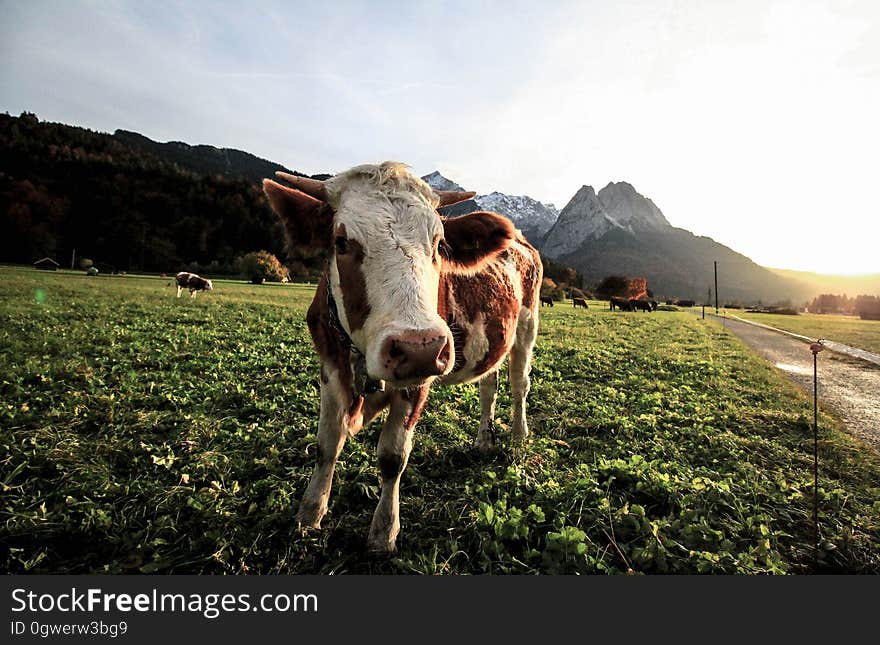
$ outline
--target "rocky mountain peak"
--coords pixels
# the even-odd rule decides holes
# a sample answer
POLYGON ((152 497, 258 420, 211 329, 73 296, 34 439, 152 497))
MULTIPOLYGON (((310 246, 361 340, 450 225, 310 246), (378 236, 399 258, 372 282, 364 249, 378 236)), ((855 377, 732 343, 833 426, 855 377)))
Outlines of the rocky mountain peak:
MULTIPOLYGON (((499 213, 510 219, 516 227, 520 229, 526 237, 537 242, 555 224, 559 212, 553 204, 545 204, 526 195, 510 195, 496 191, 485 195, 480 195, 464 203, 454 210, 456 215, 477 210, 485 210, 499 213)), ((458 184, 436 171, 421 178, 436 190, 466 190, 458 184)))
POLYGON ((633 232, 640 230, 660 230, 671 226, 660 210, 650 199, 646 198, 636 191, 633 186, 626 182, 611 182, 606 187, 599 191, 598 196, 609 216, 622 226, 633 232))
POLYGON ((542 251, 551 258, 559 258, 577 250, 587 240, 600 238, 613 228, 623 228, 609 216, 602 202, 592 186, 584 185, 577 192, 561 212, 554 226, 549 230, 542 246, 542 251))
POLYGON ((422 180, 426 182, 432 188, 436 190, 443 190, 464 192, 466 190, 455 182, 445 177, 439 172, 439 171, 435 171, 422 177, 422 180))

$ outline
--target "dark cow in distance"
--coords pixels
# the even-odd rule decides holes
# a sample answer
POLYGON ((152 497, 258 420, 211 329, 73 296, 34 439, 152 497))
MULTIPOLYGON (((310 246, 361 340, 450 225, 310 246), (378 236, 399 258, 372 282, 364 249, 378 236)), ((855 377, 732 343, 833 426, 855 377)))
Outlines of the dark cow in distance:
POLYGON ((401 477, 410 455, 414 431, 432 386, 479 381, 481 416, 475 447, 489 450, 496 441, 493 425, 497 391, 497 372, 507 356, 513 405, 512 436, 519 443, 527 436, 526 398, 530 385, 530 367, 538 326, 539 292, 544 273, 538 251, 501 215, 483 211, 443 219, 436 209, 473 197, 475 193, 435 191, 396 162, 354 167, 323 182, 279 172, 275 174, 294 188, 266 179, 262 184, 271 206, 284 224, 290 245, 301 253, 325 252, 329 258, 307 315, 307 323, 320 359, 320 415, 317 434, 316 467, 297 511, 302 526, 318 528, 326 512, 336 463, 346 440, 388 408, 376 449, 382 487, 368 537, 368 547, 374 552, 393 553, 400 527, 399 496, 401 477))
POLYGON ((203 278, 195 274, 188 272, 180 272, 176 274, 175 280, 177 287, 177 297, 179 298, 183 289, 188 288, 191 294, 191 298, 195 298, 197 292, 203 290, 212 292, 213 288, 211 280, 203 278))
POLYGON ((588 304, 584 298, 576 297, 572 299, 574 308, 580 307, 588 309, 588 304))
POLYGON ((545 306, 554 307, 554 302, 552 297, 546 296, 541 296, 540 298, 541 306, 545 306))
POLYGON ((644 311, 651 312, 655 309, 652 306, 651 301, 640 299, 630 299, 629 303, 634 311, 644 311))
POLYGON ((618 297, 611 297, 610 300, 610 307, 609 307, 612 311, 616 309, 620 309, 622 311, 634 311, 635 309, 633 305, 629 299, 622 298, 618 297))

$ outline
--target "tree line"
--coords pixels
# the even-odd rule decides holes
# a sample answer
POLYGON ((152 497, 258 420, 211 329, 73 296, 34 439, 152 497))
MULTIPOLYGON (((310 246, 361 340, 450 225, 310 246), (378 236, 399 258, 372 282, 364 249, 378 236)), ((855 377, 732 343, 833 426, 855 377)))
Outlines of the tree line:
POLYGON ((34 114, 25 113, 18 117, 0 114, 0 226, 5 233, 0 239, 0 260, 27 264, 47 255, 66 265, 75 248, 77 254, 125 271, 170 272, 186 268, 212 273, 236 274, 238 257, 261 248, 284 258, 284 233, 281 225, 270 209, 258 183, 238 178, 196 173, 124 144, 112 136, 62 124, 40 122, 34 114))

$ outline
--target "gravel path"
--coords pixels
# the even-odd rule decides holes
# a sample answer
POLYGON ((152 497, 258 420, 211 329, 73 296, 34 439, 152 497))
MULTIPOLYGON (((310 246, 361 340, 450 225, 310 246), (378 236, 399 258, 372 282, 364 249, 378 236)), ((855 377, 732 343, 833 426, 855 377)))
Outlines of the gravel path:
MULTIPOLYGON (((842 419, 851 433, 880 453, 880 369, 866 362, 825 350, 819 354, 818 375, 820 405, 824 405, 834 410, 842 419)), ((813 360, 808 344, 782 334, 728 318, 713 317, 718 321, 810 393, 813 387, 813 360)))

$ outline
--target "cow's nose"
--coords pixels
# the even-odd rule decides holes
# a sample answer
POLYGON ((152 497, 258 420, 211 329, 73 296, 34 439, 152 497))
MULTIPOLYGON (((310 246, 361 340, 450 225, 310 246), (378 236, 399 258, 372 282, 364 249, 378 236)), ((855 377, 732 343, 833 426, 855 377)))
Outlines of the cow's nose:
POLYGON ((383 344, 382 358, 385 368, 394 375, 395 379, 422 378, 442 374, 447 370, 451 352, 451 348, 447 334, 438 334, 434 332, 408 332, 408 333, 392 336, 386 339, 383 344))

